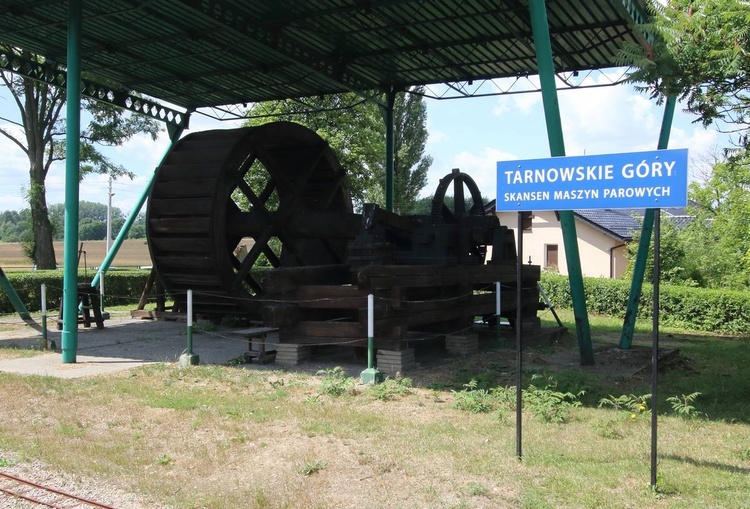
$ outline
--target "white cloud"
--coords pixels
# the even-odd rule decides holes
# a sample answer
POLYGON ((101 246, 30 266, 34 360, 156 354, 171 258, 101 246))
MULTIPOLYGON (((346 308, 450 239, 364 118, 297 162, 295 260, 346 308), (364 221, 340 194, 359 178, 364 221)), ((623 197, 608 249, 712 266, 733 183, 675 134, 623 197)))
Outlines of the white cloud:
POLYGON ((520 92, 500 96, 497 100, 492 112, 496 116, 502 116, 509 113, 515 116, 519 114, 526 116, 530 115, 542 101, 541 93, 538 92, 539 82, 538 77, 533 76, 525 79, 511 80, 504 80, 505 85, 498 85, 498 91, 507 91, 520 92))
POLYGON ((454 168, 459 168, 462 172, 470 175, 477 185, 483 196, 493 198, 496 192, 496 161, 517 159, 516 155, 490 147, 486 147, 478 153, 460 152, 453 157, 449 169, 444 166, 440 168, 433 166, 428 175, 428 185, 423 189, 422 196, 430 196, 435 192, 440 180, 454 168))

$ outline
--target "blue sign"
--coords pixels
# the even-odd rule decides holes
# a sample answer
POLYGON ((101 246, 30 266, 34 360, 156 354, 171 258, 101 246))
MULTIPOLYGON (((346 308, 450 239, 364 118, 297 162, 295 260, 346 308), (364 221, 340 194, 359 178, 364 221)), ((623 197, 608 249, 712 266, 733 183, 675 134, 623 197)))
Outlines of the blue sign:
POLYGON ((688 159, 687 148, 644 152, 548 158, 517 161, 502 161, 497 163, 497 190, 496 211, 508 211, 640 208, 657 208, 682 207, 687 205, 688 159))

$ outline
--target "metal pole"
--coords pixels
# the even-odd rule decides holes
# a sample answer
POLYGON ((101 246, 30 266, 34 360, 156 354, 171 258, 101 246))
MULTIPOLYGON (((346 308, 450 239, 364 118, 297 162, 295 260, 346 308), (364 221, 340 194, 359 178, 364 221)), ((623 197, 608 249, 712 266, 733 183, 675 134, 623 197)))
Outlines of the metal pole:
MULTIPOLYGON (((565 148, 555 81, 555 76, 545 0, 530 0, 529 7, 544 108, 551 156, 565 156, 565 148)), ((572 211, 559 211, 572 298, 581 360, 581 365, 594 365, 593 349, 584 291, 583 280, 574 215, 572 211)), ((518 228, 521 236, 522 229, 518 228)))
MULTIPOLYGON (((112 192, 112 177, 110 174, 108 185, 108 203, 106 221, 106 253, 109 253, 111 241, 111 222, 112 200, 113 193, 112 192)), ((104 296, 105 292, 104 285, 104 275, 102 274, 100 281, 100 309, 104 312, 104 296)))
POLYGON ((652 487, 655 487, 657 483, 657 463, 658 413, 657 388, 658 382, 658 360, 659 338, 659 309, 660 263, 660 209, 656 209, 654 220, 654 261, 653 292, 652 353, 651 392, 651 463, 650 467, 651 471, 651 477, 650 482, 652 487))
POLYGON ((185 351, 180 355, 179 364, 182 366, 190 366, 199 364, 199 356, 193 352, 193 293, 191 289, 187 289, 187 315, 186 319, 187 323, 187 328, 186 332, 187 340, 187 345, 185 351))
POLYGON ((374 295, 369 293, 368 298, 368 333, 368 369, 374 369, 374 295))
POLYGON ((495 282, 496 304, 495 310, 496 324, 496 334, 495 343, 493 346, 498 348, 507 346, 507 341, 502 338, 501 331, 501 314, 502 310, 501 299, 501 284, 500 280, 495 282))
MULTIPOLYGON (((619 346, 623 349, 629 349, 632 344, 635 325, 645 272, 649 246, 654 223, 654 209, 647 209, 644 214, 642 229, 635 261, 632 281, 628 299, 627 309, 624 318, 622 332, 619 346)), ((658 150, 663 150, 668 148, 676 101, 676 97, 667 97, 658 144, 658 150)))
POLYGON ((367 303, 367 335, 368 361, 367 368, 361 372, 360 377, 361 384, 376 384, 381 383, 384 379, 383 374, 375 368, 374 328, 374 294, 368 294, 367 303))
MULTIPOLYGON (((143 206, 149 194, 155 178, 155 172, 139 197, 130 214, 123 225, 107 254, 91 283, 92 287, 96 287, 104 273, 108 270, 118 251, 128 234, 131 227, 143 206)), ((171 142, 169 146, 166 150, 161 160, 160 165, 161 165, 174 144, 179 138, 184 129, 182 125, 170 131, 170 138, 171 142)))
POLYGON ((523 241, 522 229, 523 221, 523 215, 520 211, 517 216, 519 236, 518 237, 518 255, 516 277, 516 350, 517 354, 516 359, 516 453, 518 460, 522 459, 522 352, 522 289, 522 275, 523 241))
POLYGON ((42 327, 42 349, 48 349, 48 341, 47 318, 46 295, 46 284, 43 283, 41 286, 41 309, 42 317, 41 315, 42 327))
POLYGON ((75 363, 77 352, 78 302, 77 279, 78 259, 77 255, 79 208, 80 123, 81 96, 80 85, 81 74, 80 47, 82 16, 82 0, 68 0, 68 10, 67 76, 66 87, 66 158, 65 187, 63 308, 62 363, 75 363))
POLYGON ((187 346, 186 353, 192 356, 193 352, 193 297, 192 290, 188 288, 187 293, 187 346))

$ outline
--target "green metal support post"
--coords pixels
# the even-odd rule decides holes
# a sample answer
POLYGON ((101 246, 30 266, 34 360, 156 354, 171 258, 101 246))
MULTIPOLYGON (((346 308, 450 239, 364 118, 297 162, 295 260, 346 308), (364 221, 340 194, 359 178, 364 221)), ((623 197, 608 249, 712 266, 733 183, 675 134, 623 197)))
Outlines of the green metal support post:
POLYGON ((30 320, 31 317, 27 309, 2 269, 0 267, 0 286, 8 297, 15 310, 23 320, 30 320))
MULTIPOLYGON (((565 148, 555 81, 555 75, 545 0, 530 0, 529 8, 538 67, 551 156, 565 156, 565 148)), ((583 279, 574 216, 572 211, 559 211, 567 264, 579 346, 582 365, 594 365, 594 360, 592 343, 583 284, 583 279)))
POLYGON ((394 158, 395 150, 394 121, 394 115, 395 91, 392 89, 385 93, 386 99, 385 104, 380 105, 386 128, 386 144, 385 179, 385 200, 386 210, 390 212, 394 212, 394 158))
MULTIPOLYGON (((101 277, 109 268, 122 244, 126 238, 132 225, 140 212, 150 192, 156 174, 155 171, 139 197, 130 214, 123 225, 101 265, 91 284, 92 287, 97 287, 101 277)), ((160 164, 169 152, 174 144, 179 138, 184 130, 184 126, 170 126, 168 130, 171 142, 161 159, 160 164)))
MULTIPOLYGON (((636 259, 634 263, 634 271, 619 345, 620 349, 629 349, 632 345, 634 330, 642 289, 642 285, 648 256, 648 252, 654 224, 655 209, 646 209, 644 214, 642 227, 636 259)), ((663 150, 668 148, 676 101, 676 97, 667 97, 658 144, 658 150, 663 150)))
POLYGON ((63 313, 62 348, 62 363, 75 363, 77 354, 78 300, 77 280, 78 260, 79 179, 80 147, 80 116, 81 96, 80 83, 81 75, 80 46, 82 18, 82 0, 68 0, 68 27, 66 105, 66 159, 65 184, 64 252, 63 313))

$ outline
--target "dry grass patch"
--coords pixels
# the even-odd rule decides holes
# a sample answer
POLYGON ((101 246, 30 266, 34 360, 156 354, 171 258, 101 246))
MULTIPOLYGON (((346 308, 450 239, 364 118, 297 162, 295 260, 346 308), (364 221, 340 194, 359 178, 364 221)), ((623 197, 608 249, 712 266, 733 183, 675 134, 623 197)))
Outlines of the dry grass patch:
MULTIPOLYGON (((151 265, 150 253, 145 239, 127 239, 122 244, 112 264, 113 267, 133 267, 151 265)), ((0 258, 4 270, 19 268, 29 269, 33 266, 33 262, 24 257, 21 243, 0 243, 0 258)), ((83 241, 83 249, 86 253, 86 261, 89 268, 99 265, 106 255, 106 241, 83 241)), ((62 241, 55 241, 54 247, 58 263, 62 268, 62 256, 64 247, 62 241)))
MULTIPOLYGON (((596 400, 566 407, 567 416, 560 422, 547 422, 530 403, 523 415, 524 460, 515 458, 515 416, 504 391, 486 389, 500 399, 475 412, 459 408, 457 396, 462 380, 443 380, 436 390, 400 382, 372 391, 336 371, 313 376, 298 373, 203 365, 188 369, 170 365, 149 365, 127 373, 79 380, 0 375, 0 392, 14 395, 0 406, 0 451, 41 460, 57 469, 89 478, 105 479, 123 489, 175 508, 314 508, 370 506, 384 508, 610 507, 613 502, 626 507, 743 507, 750 489, 750 417, 740 402, 723 405, 724 417, 711 420, 718 406, 703 407, 700 398, 695 403, 709 418, 660 417, 660 483, 656 492, 649 490, 649 413, 597 407, 596 400)), ((624 382, 605 377, 585 378, 576 373, 557 373, 554 385, 547 374, 535 380, 537 389, 565 393, 582 384, 616 396, 619 386, 638 387, 642 380, 624 382)), ((709 395, 710 391, 695 371, 705 358, 688 349, 685 357, 693 360, 691 371, 669 373, 663 387, 673 393, 687 392, 682 380, 709 395)), ((731 362, 745 364, 743 344, 726 344, 738 349, 718 352, 726 373, 731 362)), ((484 385, 506 377, 487 364, 479 374, 484 385)), ((734 387, 743 392, 742 378, 718 386, 721 391, 734 387)), ((547 402, 540 391, 535 402, 543 407, 562 403, 547 402)), ((459 368, 448 375, 464 374, 459 368)))

